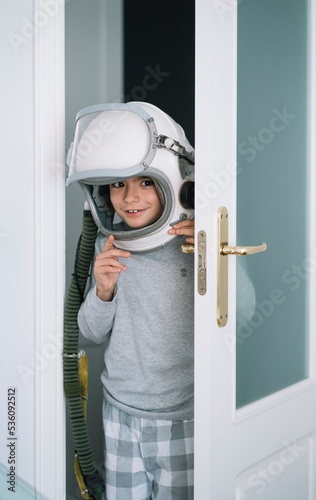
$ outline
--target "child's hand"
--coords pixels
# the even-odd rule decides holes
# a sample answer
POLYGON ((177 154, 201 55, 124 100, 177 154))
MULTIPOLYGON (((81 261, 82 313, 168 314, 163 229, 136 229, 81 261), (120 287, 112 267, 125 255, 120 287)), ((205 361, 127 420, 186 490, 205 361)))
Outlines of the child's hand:
POLYGON ((170 229, 168 231, 169 234, 186 235, 191 237, 186 238, 186 241, 191 244, 194 244, 194 219, 187 219, 180 222, 179 222, 170 229))
POLYGON ((115 248, 113 244, 114 240, 114 236, 110 235, 105 244, 102 252, 97 255, 94 267, 94 272, 97 284, 97 291, 96 293, 99 298, 104 301, 110 301, 112 298, 115 285, 121 271, 126 271, 127 267, 119 261, 119 257, 127 258, 131 256, 130 252, 123 251, 115 248))

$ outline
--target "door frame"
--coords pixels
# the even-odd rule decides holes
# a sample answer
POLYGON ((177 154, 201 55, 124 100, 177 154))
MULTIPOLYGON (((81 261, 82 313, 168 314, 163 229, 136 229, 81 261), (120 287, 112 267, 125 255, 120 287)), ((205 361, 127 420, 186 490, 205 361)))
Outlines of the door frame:
POLYGON ((64 10, 65 0, 54 0, 54 5, 40 0, 34 0, 33 22, 35 27, 32 35, 34 51, 34 185, 35 197, 34 201, 35 233, 34 251, 35 273, 35 312, 34 350, 38 361, 34 380, 35 402, 35 489, 40 498, 53 499, 66 497, 65 458, 65 404, 63 386, 62 353, 65 264, 65 130, 64 48, 64 10))

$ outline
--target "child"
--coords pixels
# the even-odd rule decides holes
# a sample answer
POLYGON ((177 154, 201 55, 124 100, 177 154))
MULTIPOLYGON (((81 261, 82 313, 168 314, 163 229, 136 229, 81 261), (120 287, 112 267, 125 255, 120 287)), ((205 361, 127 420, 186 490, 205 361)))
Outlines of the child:
POLYGON ((99 231, 96 241, 94 271, 90 290, 78 313, 78 324, 84 336, 97 343, 103 343, 105 364, 101 379, 103 387, 103 419, 105 439, 105 464, 106 500, 143 500, 148 499, 193 500, 193 324, 194 320, 193 301, 193 255, 181 251, 181 243, 194 243, 193 201, 194 197, 194 153, 181 127, 163 111, 148 103, 114 103, 91 106, 77 113, 75 136, 67 157, 69 168, 68 185, 75 181, 80 183, 99 231))
MULTIPOLYGON (((186 242, 194 243, 194 220, 184 220, 169 229, 167 233, 180 235, 163 249, 139 255, 115 248, 114 235, 107 238, 100 233, 96 245, 97 255, 94 267, 96 285, 90 291, 79 312, 78 320, 80 329, 84 336, 97 343, 105 342, 105 368, 101 378, 104 390, 103 419, 105 436, 106 500, 128 500, 161 499, 180 500, 193 499, 193 256, 181 252, 180 247, 186 234, 186 242)), ((162 214, 163 204, 151 179, 142 176, 123 180, 110 185, 110 198, 115 211, 130 228, 139 228, 150 225, 162 214)))

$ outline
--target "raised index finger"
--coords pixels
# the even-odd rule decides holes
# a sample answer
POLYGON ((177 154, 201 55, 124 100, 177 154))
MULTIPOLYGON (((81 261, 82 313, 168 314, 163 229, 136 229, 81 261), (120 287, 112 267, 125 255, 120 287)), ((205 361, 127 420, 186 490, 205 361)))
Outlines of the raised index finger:
POLYGON ((103 249, 103 252, 110 249, 110 248, 115 246, 113 244, 114 240, 114 235, 110 235, 106 241, 103 249))
POLYGON ((114 241, 114 235, 110 235, 105 244, 100 256, 101 257, 103 253, 111 251, 111 255, 118 257, 127 258, 131 256, 131 253, 127 251, 119 249, 116 248, 113 243, 114 241))

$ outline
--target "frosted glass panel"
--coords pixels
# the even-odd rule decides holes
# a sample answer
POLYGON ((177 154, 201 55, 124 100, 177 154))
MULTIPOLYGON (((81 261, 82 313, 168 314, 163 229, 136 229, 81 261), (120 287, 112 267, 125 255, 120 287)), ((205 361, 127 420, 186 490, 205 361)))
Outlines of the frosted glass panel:
POLYGON ((308 257, 308 204, 309 173, 308 168, 308 114, 309 2, 302 0, 243 0, 238 7, 238 84, 237 127, 238 159, 237 192, 237 245, 257 245, 264 241, 269 245, 267 252, 245 257, 237 257, 237 407, 243 406, 308 377, 308 279, 310 264, 308 257))

